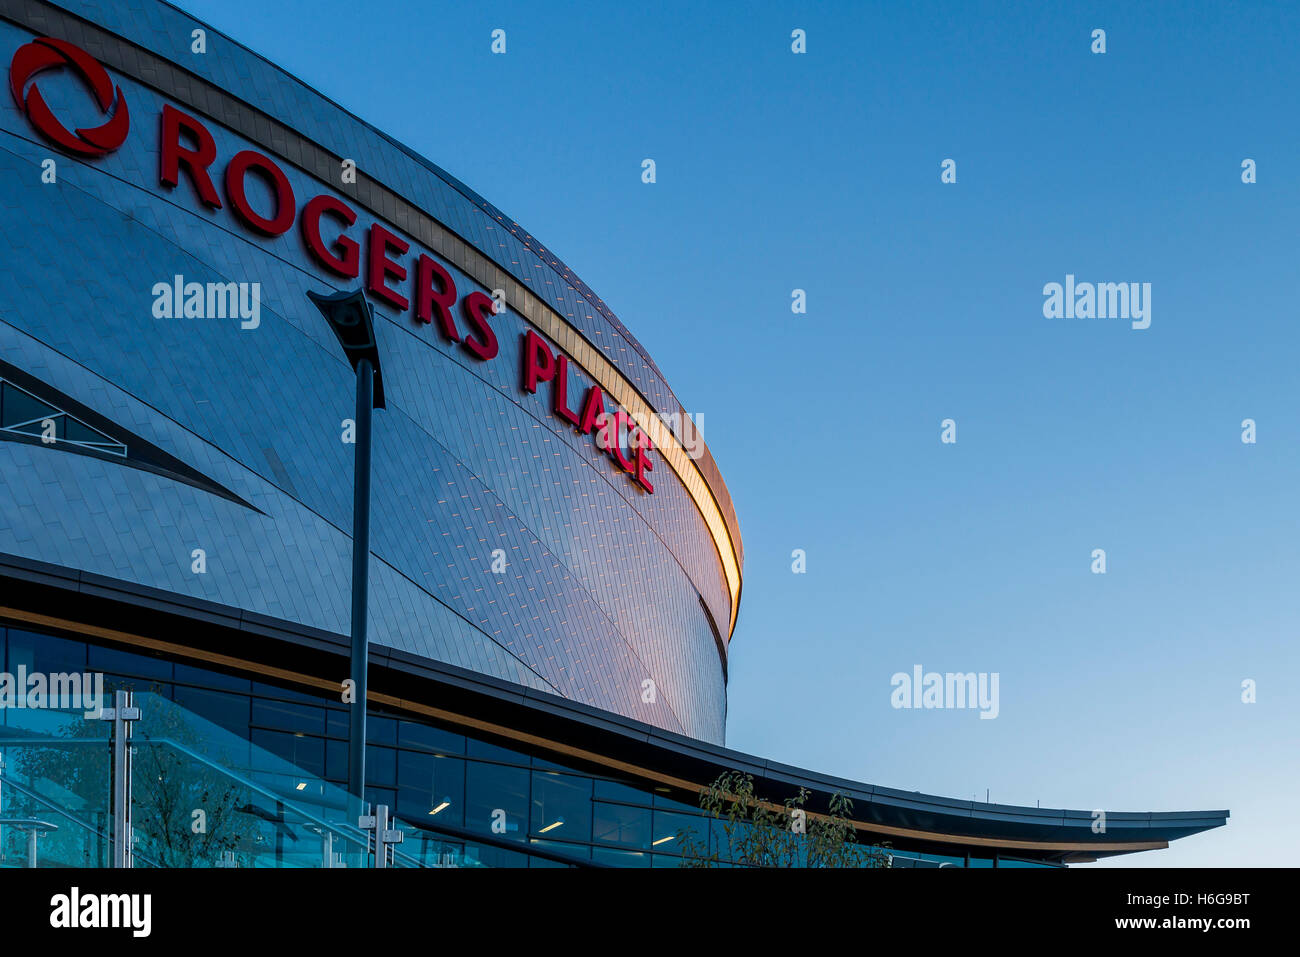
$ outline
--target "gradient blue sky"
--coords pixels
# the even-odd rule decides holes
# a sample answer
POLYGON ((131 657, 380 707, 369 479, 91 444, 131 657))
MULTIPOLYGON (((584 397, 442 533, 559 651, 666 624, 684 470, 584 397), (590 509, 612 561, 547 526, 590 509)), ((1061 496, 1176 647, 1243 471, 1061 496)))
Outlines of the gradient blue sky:
POLYGON ((1298 357, 1300 10, 1294 4, 696 4, 355 3, 350 0, 181 0, 182 7, 282 66, 460 178, 519 221, 590 283, 647 347, 702 428, 736 502, 746 547, 745 593, 732 648, 728 745, 773 759, 894 787, 1006 803, 1120 810, 1232 809, 1229 826, 1124 864, 1294 864, 1300 841, 1295 809, 1299 780, 1300 383, 1298 357), (991 722, 970 711, 893 710, 890 677, 919 663, 928 670, 999 672, 1002 714, 991 722), (1134 332, 1125 321, 1044 319, 1042 286, 1070 273, 1082 280, 1152 283, 1152 327, 1134 332), (940 444, 940 420, 958 421, 958 444, 940 444), (1107 549, 1108 574, 1090 573, 1091 549, 1107 549), (490 54, 490 31, 507 30, 508 54, 490 54), (793 288, 808 290, 808 314, 790 313, 793 288), (957 160, 957 185, 939 183, 944 158, 957 160), (1240 162, 1257 160, 1258 184, 1242 185, 1240 162), (790 53, 793 28, 807 30, 808 53, 790 53), (1240 422, 1257 420, 1258 444, 1242 444, 1240 422), (1092 29, 1107 30, 1107 53, 1090 53, 1092 29), (1244 678, 1258 681, 1258 703, 1240 702, 1244 678), (645 157, 657 161, 658 183, 640 182, 645 157), (807 574, 791 573, 794 548, 807 551, 807 574))

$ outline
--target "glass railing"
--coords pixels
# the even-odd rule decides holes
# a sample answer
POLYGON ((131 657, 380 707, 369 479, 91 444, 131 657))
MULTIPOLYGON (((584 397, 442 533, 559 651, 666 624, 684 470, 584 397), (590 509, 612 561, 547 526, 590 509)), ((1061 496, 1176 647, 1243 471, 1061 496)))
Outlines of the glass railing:
POLYGON ((165 867, 364 867, 369 837, 349 819, 347 792, 154 693, 137 693, 134 700, 141 713, 133 728, 133 823, 137 850, 165 867))
POLYGON ((110 727, 106 722, 88 719, 79 711, 24 707, 0 708, 0 867, 28 867, 34 855, 39 866, 108 867, 111 838, 110 789, 110 727))
MULTIPOLYGON (((138 693, 133 700, 141 715, 133 722, 131 766, 133 865, 140 867, 368 867, 373 836, 349 817, 347 792, 156 694, 138 693)), ((0 708, 0 866, 71 867, 105 867, 110 865, 112 841, 112 723, 67 710, 0 708)), ((413 856, 400 845, 388 851, 388 867, 467 866, 463 843, 412 840, 413 856)), ((410 830, 393 821, 388 827, 410 830)))
MULTIPOLYGON (((107 866, 111 838, 102 821, 87 820, 61 806, 54 800, 19 782, 17 773, 5 777, 0 799, 4 809, 0 816, 0 867, 21 867, 44 866, 95 868, 107 866)), ((95 812, 95 818, 103 818, 102 812, 95 812)))

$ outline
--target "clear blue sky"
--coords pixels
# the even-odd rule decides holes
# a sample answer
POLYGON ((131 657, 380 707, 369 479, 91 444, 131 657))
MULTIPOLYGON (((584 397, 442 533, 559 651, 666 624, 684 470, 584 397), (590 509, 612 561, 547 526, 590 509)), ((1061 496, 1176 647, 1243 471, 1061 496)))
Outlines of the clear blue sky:
POLYGON ((182 0, 181 6, 276 62, 466 182, 519 221, 590 283, 647 347, 702 428, 734 497, 746 545, 745 594, 732 649, 728 745, 775 759, 892 787, 1009 803, 1119 810, 1232 809, 1228 827, 1128 861, 1134 864, 1294 864, 1300 845, 1300 650, 1300 390, 1297 292, 1300 238, 1300 9, 1293 4, 858 4, 355 3, 351 0, 182 0), (1152 325, 1141 332, 1118 320, 1044 319, 1042 287, 1070 273, 1082 280, 1152 283, 1152 325), (890 677, 913 668, 1000 673, 1001 714, 892 709, 890 677), (940 444, 940 421, 956 419, 958 443, 940 444), (490 54, 490 31, 507 30, 507 54, 490 54), (790 312, 793 288, 807 289, 808 314, 790 312), (1090 573, 1092 549, 1107 550, 1107 575, 1090 573), (1258 443, 1241 443, 1241 420, 1258 421, 1258 443), (1107 53, 1090 53, 1092 29, 1107 30, 1107 53), (1258 681, 1258 703, 1241 703, 1241 681, 1258 681), (943 159, 957 161, 957 184, 940 184, 943 159), (790 52, 792 29, 807 31, 807 54, 790 52), (1256 160, 1258 183, 1241 183, 1242 159, 1256 160), (642 159, 656 160, 658 182, 641 183, 642 159), (793 549, 807 551, 807 574, 791 573, 793 549))

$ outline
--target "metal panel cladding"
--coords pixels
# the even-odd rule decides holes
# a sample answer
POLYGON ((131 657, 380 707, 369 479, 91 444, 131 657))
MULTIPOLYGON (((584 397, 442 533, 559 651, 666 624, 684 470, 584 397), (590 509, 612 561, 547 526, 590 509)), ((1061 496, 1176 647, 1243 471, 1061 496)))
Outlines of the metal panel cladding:
POLYGON ((373 643, 461 666, 719 744, 725 739, 725 657, 739 597, 742 550, 735 515, 717 469, 652 360, 606 306, 547 249, 469 188, 228 38, 208 29, 208 55, 187 55, 197 20, 158 2, 103 4, 0 0, 0 62, 9 66, 10 93, 0 105, 0 377, 12 397, 0 434, 0 551, 343 634, 349 630, 351 367, 306 295, 362 288, 374 305, 387 408, 375 414, 370 630, 373 643))

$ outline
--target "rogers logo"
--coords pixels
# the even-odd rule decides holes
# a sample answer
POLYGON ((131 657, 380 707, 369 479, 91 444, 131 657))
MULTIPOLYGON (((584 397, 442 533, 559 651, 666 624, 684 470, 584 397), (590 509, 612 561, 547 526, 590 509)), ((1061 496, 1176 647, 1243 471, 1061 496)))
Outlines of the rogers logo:
POLYGON ((115 87, 103 65, 78 47, 58 39, 42 37, 19 48, 14 55, 10 69, 10 87, 15 102, 42 135, 70 152, 87 157, 102 156, 118 148, 124 142, 129 126, 128 108, 120 87, 115 87), (37 85, 26 86, 32 78, 43 71, 65 66, 75 70, 93 93, 100 109, 106 115, 116 102, 116 110, 99 126, 69 132, 50 110, 37 85))

